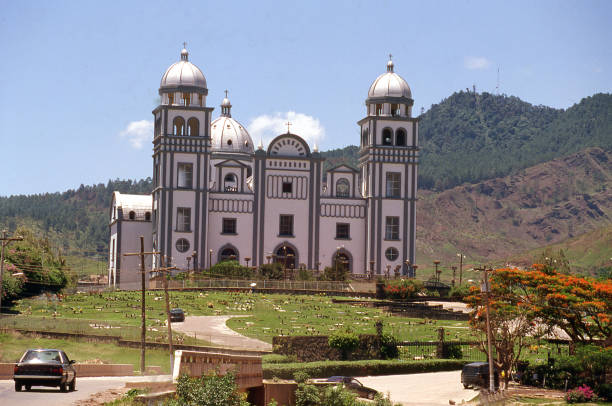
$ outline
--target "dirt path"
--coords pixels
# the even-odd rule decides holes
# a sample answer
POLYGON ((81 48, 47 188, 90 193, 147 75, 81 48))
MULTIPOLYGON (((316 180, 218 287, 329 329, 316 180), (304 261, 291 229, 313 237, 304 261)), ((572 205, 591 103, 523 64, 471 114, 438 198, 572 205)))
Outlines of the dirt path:
POLYGON ((228 348, 244 350, 272 351, 272 345, 262 341, 244 336, 238 333, 226 326, 226 321, 233 317, 246 317, 244 316, 187 316, 184 322, 180 323, 172 323, 173 330, 181 332, 195 337, 201 339, 209 341, 213 344, 228 348))

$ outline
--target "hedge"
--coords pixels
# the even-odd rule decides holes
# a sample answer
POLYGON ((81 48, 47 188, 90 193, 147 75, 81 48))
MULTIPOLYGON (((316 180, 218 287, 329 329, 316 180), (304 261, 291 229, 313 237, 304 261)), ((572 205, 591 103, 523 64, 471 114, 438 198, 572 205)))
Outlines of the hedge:
POLYGON ((289 363, 279 364, 263 363, 263 375, 265 379, 271 379, 275 377, 281 379, 293 379, 294 373, 299 371, 305 372, 312 378, 322 378, 339 375, 350 376, 367 376, 401 374, 420 373, 443 371, 459 370, 470 361, 457 360, 436 359, 432 360, 409 361, 387 360, 338 361, 323 361, 303 363, 289 363))

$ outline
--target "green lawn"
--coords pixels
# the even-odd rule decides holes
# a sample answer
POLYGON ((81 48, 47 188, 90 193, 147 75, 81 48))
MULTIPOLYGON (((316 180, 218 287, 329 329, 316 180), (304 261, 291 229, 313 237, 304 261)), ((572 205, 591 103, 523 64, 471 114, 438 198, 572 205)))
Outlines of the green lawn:
MULTIPOLYGON (((14 333, 8 334, 0 333, 0 362, 14 362, 18 360, 27 348, 55 348, 64 350, 68 357, 82 363, 87 361, 100 360, 106 363, 134 364, 134 371, 138 371, 140 367, 140 349, 121 347, 113 344, 99 343, 93 343, 69 340, 38 338, 24 336, 14 333)), ((147 366, 152 365, 160 366, 165 373, 170 373, 170 367, 169 354, 167 351, 147 349, 145 357, 147 366)))
MULTIPOLYGON (((300 295, 254 294, 238 292, 171 292, 171 307, 180 307, 189 315, 242 315, 227 322, 229 327, 242 334, 269 342, 277 335, 328 335, 338 331, 350 330, 356 333, 375 333, 375 321, 383 320, 385 330, 402 340, 423 341, 437 340, 437 328, 445 327, 447 340, 468 340, 474 338, 465 321, 443 321, 402 318, 383 313, 380 309, 344 304, 333 304, 330 297, 314 295, 300 295)), ((22 314, 14 319, 25 327, 46 323, 54 326, 44 327, 74 331, 119 335, 134 339, 138 338, 140 321, 140 292, 108 292, 100 294, 77 294, 68 296, 59 301, 53 298, 41 297, 21 300, 14 308, 22 314), (61 324, 56 320, 64 320, 61 324)), ((163 336, 165 329, 165 316, 163 292, 149 291, 146 296, 147 320, 148 333, 153 337, 163 336)))

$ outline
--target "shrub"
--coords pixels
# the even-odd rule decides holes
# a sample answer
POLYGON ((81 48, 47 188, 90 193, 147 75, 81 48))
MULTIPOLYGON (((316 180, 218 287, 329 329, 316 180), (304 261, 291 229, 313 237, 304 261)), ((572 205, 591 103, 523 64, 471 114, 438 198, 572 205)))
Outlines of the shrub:
POLYGON ((349 275, 349 271, 347 267, 339 265, 340 266, 326 267, 325 266, 323 274, 318 279, 326 281, 346 281, 349 275))
POLYGON ((588 402, 593 399, 594 394, 590 387, 586 385, 577 388, 573 390, 567 392, 565 396, 565 400, 569 403, 575 403, 588 402))
POLYGON ((343 360, 345 360, 348 358, 348 354, 356 349, 359 345, 359 337, 352 333, 346 332, 344 333, 339 333, 329 336, 328 341, 329 347, 339 349, 343 360))
POLYGON ((385 295, 389 298, 403 300, 415 297, 423 291, 423 282, 419 280, 413 279, 401 279, 399 280, 391 281, 387 283, 384 287, 385 295))
POLYGON ((445 343, 443 347, 443 357, 449 359, 462 359, 463 355, 461 345, 452 343, 445 343))
POLYGON ((449 293, 449 297, 456 299, 461 300, 470 294, 469 290, 469 286, 465 285, 459 285, 451 288, 449 293))
POLYGON ((612 383, 603 383, 596 387, 596 392, 598 396, 602 399, 606 401, 612 401, 612 383))
POLYGON ((352 393, 342 385, 337 385, 335 386, 330 386, 325 389, 323 399, 323 404, 327 406, 355 406, 356 402, 356 394, 352 393))
POLYGON ((300 384, 301 383, 305 383, 309 378, 309 374, 304 371, 296 371, 294 374, 294 379, 296 383, 300 384))
POLYGON ((250 268, 240 265, 238 261, 232 260, 225 260, 227 261, 222 261, 216 264, 211 267, 210 272, 213 275, 217 275, 234 278, 248 279, 254 277, 254 272, 250 268))
POLYGON ((407 361, 395 360, 371 360, 349 361, 326 361, 310 362, 275 364, 267 364, 263 365, 263 370, 264 378, 269 379, 275 376, 282 379, 292 379, 296 371, 303 371, 313 378, 323 378, 336 375, 356 376, 377 375, 390 375, 412 373, 418 373, 459 370, 468 362, 461 360, 451 360, 437 359, 435 360, 407 361))
POLYGON ((284 278, 284 273, 282 267, 280 263, 273 263, 269 264, 265 264, 261 265, 259 269, 261 277, 264 279, 276 280, 280 280, 284 278))
POLYGON ((381 338, 381 348, 380 350, 382 359, 394 359, 399 357, 399 350, 398 346, 399 342, 395 337, 390 334, 383 334, 381 338))
POLYGON ((173 402, 169 402, 173 406, 216 406, 220 405, 231 406, 247 406, 250 404, 244 399, 245 395, 240 393, 236 384, 234 374, 230 372, 222 376, 215 374, 199 377, 192 378, 186 375, 182 375, 178 380, 176 393, 177 399, 173 402))
POLYGON ((262 362, 265 363, 275 364, 280 363, 284 363, 297 362, 297 358, 293 355, 270 354, 269 354, 267 354, 262 356, 262 362))
POLYGON ((299 383, 297 388, 295 392, 295 396, 296 406, 316 406, 321 405, 321 397, 319 391, 317 387, 311 384, 299 383))

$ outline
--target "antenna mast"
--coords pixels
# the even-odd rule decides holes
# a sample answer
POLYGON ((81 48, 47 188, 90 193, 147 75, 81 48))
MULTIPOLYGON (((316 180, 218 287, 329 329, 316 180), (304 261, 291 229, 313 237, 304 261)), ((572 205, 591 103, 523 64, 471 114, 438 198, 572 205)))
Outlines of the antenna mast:
POLYGON ((497 71, 497 75, 496 90, 496 94, 499 95, 500 81, 500 70, 498 65, 497 71))

